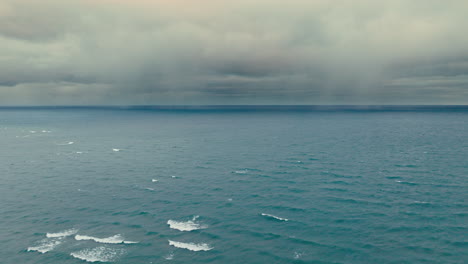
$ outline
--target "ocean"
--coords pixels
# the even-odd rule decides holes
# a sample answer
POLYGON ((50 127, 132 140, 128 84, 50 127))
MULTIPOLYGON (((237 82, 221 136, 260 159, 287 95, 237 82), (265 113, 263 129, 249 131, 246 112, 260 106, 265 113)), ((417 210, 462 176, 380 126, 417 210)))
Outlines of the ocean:
POLYGON ((41 108, 0 108, 0 264, 65 264, 93 262, 118 263, 447 263, 468 263, 468 107, 462 107, 257 107, 124 107, 45 107, 41 108))

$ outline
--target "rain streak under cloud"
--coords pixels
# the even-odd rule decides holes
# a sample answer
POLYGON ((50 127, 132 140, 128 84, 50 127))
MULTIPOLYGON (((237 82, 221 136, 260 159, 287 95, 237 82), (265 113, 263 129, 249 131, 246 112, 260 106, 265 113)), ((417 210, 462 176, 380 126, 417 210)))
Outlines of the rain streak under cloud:
POLYGON ((468 0, 445 1, 305 0, 280 1, 276 0, 237 1, 213 0, 186 1, 176 0, 135 1, 113 0, 80 1, 76 0, 0 0, 0 105, 127 105, 150 104, 466 104, 468 100, 468 24, 468 0))

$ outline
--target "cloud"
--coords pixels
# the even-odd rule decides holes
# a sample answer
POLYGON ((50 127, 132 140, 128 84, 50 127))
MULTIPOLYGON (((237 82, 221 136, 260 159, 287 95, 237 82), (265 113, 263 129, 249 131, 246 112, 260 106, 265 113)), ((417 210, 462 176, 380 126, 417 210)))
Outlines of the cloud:
POLYGON ((468 37, 464 32, 468 24, 464 10, 468 9, 467 1, 426 1, 422 3, 403 1, 346 0, 334 1, 318 0, 314 1, 292 0, 287 3, 278 0, 238 1, 203 0, 190 2, 177 0, 138 1, 108 0, 93 1, 23 0, 0 0, 0 104, 263 104, 370 104, 377 103, 466 104, 468 100, 466 77, 468 73, 468 37))

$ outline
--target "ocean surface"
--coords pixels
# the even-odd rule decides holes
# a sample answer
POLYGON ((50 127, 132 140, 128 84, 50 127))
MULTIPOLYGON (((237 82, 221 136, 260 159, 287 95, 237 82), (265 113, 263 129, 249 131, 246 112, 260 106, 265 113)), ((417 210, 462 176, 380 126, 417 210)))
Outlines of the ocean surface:
POLYGON ((178 109, 142 108, 0 108, 0 264, 28 264, 32 263, 67 264, 93 262, 126 263, 453 263, 468 263, 468 108, 424 108, 288 109, 196 108, 178 109))

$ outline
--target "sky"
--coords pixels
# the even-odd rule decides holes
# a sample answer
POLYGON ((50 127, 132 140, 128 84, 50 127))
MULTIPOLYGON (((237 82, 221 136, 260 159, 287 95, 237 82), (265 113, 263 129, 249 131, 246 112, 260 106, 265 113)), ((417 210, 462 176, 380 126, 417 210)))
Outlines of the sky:
POLYGON ((333 0, 79 0, 0 0, 0 105, 201 105, 284 104, 291 105, 316 104, 468 104, 468 1, 464 0, 333 0))

